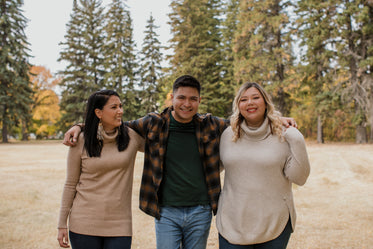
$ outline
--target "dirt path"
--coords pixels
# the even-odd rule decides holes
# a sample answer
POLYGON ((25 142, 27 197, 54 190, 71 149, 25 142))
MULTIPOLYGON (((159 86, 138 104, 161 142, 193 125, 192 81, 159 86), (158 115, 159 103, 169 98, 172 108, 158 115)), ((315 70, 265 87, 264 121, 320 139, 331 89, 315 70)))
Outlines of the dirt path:
MULTIPOLYGON (((311 164, 311 174, 305 186, 301 187, 294 186, 294 195, 298 217, 296 229, 290 240, 288 249, 330 249, 373 248, 373 145, 337 144, 318 145, 314 143, 308 143, 308 148, 311 164)), ((55 142, 4 144, 0 144, 0 248, 5 249, 17 248, 40 249, 59 248, 56 239, 56 225, 60 199, 64 181, 66 157, 68 149, 59 142, 55 142)), ((155 241, 154 222, 152 218, 142 213, 138 208, 138 192, 141 179, 143 155, 139 154, 136 166, 133 197, 134 235, 132 248, 155 249, 155 241)), ((218 248, 215 219, 213 219, 208 245, 208 249, 218 248)))

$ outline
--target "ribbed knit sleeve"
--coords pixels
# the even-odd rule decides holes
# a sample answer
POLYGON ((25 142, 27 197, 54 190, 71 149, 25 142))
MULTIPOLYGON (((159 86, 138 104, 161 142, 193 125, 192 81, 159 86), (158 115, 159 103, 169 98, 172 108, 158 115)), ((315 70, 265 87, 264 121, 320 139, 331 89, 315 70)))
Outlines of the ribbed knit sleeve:
POLYGON ((133 130, 134 129, 129 128, 130 138, 135 140, 136 147, 137 145, 137 150, 141 152, 144 152, 145 143, 145 139, 143 138, 133 130))
POLYGON ((81 155, 84 143, 83 133, 81 133, 78 140, 78 144, 74 147, 70 147, 68 154, 67 162, 67 166, 66 179, 63 191, 60 209, 58 224, 58 228, 67 228, 67 221, 72 205, 76 192, 76 186, 79 182, 81 167, 81 155))
POLYGON ((284 169, 284 173, 287 178, 292 182, 298 185, 304 185, 310 173, 310 165, 307 151, 305 142, 303 136, 296 128, 291 127, 285 130, 284 136, 289 145, 291 153, 287 162, 284 169))
POLYGON ((222 133, 220 145, 220 159, 224 165, 225 171, 223 189, 220 196, 216 223, 219 233, 232 244, 247 245, 262 243, 278 237, 290 220, 294 231, 296 222, 296 214, 292 189, 292 182, 303 186, 310 172, 310 167, 304 139, 301 133, 296 128, 289 128, 284 131, 284 140, 272 134, 267 118, 260 127, 248 127, 245 123, 241 124, 241 136, 236 142, 232 141, 233 132, 230 126, 222 133))

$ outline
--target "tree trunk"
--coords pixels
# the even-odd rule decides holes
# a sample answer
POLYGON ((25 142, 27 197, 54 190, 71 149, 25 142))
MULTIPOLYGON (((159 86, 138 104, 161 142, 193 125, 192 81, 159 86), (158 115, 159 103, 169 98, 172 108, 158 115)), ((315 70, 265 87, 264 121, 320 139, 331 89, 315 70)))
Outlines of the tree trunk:
POLYGON ((356 102, 355 109, 356 114, 358 117, 360 116, 358 124, 356 126, 356 143, 359 144, 366 144, 367 142, 367 131, 366 127, 367 121, 367 113, 364 113, 362 108, 356 102))
POLYGON ((318 114, 317 121, 317 142, 320 143, 324 143, 323 128, 322 119, 320 114, 318 114))
POLYGON ((8 143, 8 137, 7 139, 8 133, 8 132, 6 124, 3 123, 2 132, 2 142, 4 143, 8 143))
POLYGON ((2 142, 4 143, 8 143, 8 129, 6 119, 7 106, 5 105, 4 104, 3 115, 3 120, 2 125, 3 123, 2 132, 2 142))
POLYGON ((373 143, 373 95, 372 97, 373 92, 372 92, 369 98, 368 120, 370 125, 369 140, 370 143, 373 143))
POLYGON ((366 127, 362 124, 360 124, 356 126, 356 143, 359 144, 363 144, 367 143, 367 134, 366 127))
POLYGON ((27 121, 22 121, 22 141, 27 141, 28 139, 27 125, 27 121))
POLYGON ((372 126, 373 120, 373 116, 372 118, 371 116, 370 121, 371 122, 369 136, 368 141, 369 143, 373 143, 373 124, 372 126))
POLYGON ((286 98, 285 93, 283 89, 284 88, 279 88, 279 90, 277 92, 277 97, 273 98, 273 99, 276 104, 277 109, 279 110, 282 115, 283 116, 287 116, 288 114, 285 98, 286 98))

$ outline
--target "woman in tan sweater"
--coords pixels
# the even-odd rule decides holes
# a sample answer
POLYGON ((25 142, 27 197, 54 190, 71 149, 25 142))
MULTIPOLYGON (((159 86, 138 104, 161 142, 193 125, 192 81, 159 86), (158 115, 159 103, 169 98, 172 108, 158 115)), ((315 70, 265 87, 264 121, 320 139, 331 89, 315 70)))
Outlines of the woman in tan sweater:
POLYGON ((231 126, 226 129, 221 136, 220 149, 220 159, 225 170, 224 186, 220 196, 216 221, 219 234, 219 249, 285 249, 291 234, 295 226, 296 218, 292 190, 292 183, 303 185, 306 181, 310 172, 310 167, 305 144, 302 134, 295 128, 291 127, 284 129, 279 118, 280 114, 275 110, 269 96, 262 87, 255 83, 246 83, 240 89, 234 100, 233 113, 231 120, 231 126))
POLYGON ((132 213, 131 208, 133 173, 135 160, 137 151, 143 151, 144 141, 138 134, 131 129, 123 125, 122 120, 123 110, 121 102, 117 93, 111 90, 102 90, 91 95, 88 100, 85 121, 85 127, 76 146, 69 149, 67 164, 67 174, 62 197, 58 226, 58 239, 60 246, 65 248, 69 247, 69 236, 72 249, 102 249, 106 248, 115 249, 131 249, 132 233, 132 213))

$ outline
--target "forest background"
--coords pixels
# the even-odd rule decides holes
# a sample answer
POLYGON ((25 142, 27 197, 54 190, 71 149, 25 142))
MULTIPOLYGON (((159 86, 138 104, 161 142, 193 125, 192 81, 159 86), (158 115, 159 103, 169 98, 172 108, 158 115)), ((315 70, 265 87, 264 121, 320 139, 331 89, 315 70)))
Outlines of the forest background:
POLYGON ((163 54, 164 46, 159 42, 154 18, 150 14, 144 31, 145 35, 141 48, 137 49, 133 37, 133 27, 131 13, 124 0, 113 0, 105 7, 100 0, 74 0, 64 39, 60 44, 61 48, 59 60, 66 64, 65 69, 53 75, 46 67, 30 64, 29 45, 24 30, 28 22, 22 11, 23 0, 0 0, 0 119, 2 141, 7 142, 12 138, 27 140, 34 134, 38 138, 57 138, 72 124, 83 121, 85 101, 94 91, 105 88, 117 90, 124 103, 124 119, 129 120, 138 118, 152 111, 160 111, 171 103, 169 97, 173 81, 182 74, 194 75, 202 84, 202 99, 200 113, 210 112, 217 116, 229 117, 233 98, 238 87, 246 81, 258 82, 270 93, 277 107, 284 116, 294 117, 305 137, 322 143, 326 141, 353 141, 357 143, 373 142, 373 79, 371 73, 373 62, 373 0, 336 0, 330 1, 308 0, 240 0, 170 0, 169 24, 171 32, 167 55, 163 54))

